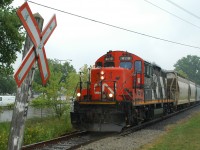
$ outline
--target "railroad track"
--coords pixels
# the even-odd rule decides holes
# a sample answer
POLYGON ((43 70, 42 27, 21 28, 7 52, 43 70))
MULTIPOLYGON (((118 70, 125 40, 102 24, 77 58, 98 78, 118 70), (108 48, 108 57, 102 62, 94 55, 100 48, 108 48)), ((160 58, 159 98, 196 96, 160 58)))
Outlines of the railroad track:
POLYGON ((56 145, 54 144, 59 143, 66 140, 66 141, 70 140, 70 139, 75 137, 82 136, 85 134, 87 134, 87 132, 85 131, 76 131, 72 132, 68 134, 62 136, 51 140, 39 142, 40 143, 36 143, 28 145, 22 147, 22 150, 26 150, 41 149, 45 147, 45 146, 56 145))
MULTIPOLYGON (((52 140, 42 142, 29 145, 23 147, 22 149, 25 150, 56 150, 69 150, 78 148, 82 146, 86 145, 104 138, 110 136, 116 135, 116 133, 103 133, 91 132, 81 131, 78 131, 74 132, 52 140)), ((200 104, 196 104, 198 105, 194 105, 185 109, 183 109, 174 113, 168 114, 168 115, 157 118, 148 122, 143 123, 139 125, 132 127, 126 128, 118 135, 121 136, 125 136, 134 132, 142 129, 146 127, 161 121, 171 117, 177 115, 177 114, 192 108, 196 106, 200 105, 200 104)))
POLYGON ((40 142, 25 146, 22 147, 22 150, 69 150, 78 148, 84 145, 86 145, 93 142, 101 139, 112 135, 114 133, 98 133, 83 131, 76 131, 78 132, 71 133, 58 138, 47 141, 40 142))

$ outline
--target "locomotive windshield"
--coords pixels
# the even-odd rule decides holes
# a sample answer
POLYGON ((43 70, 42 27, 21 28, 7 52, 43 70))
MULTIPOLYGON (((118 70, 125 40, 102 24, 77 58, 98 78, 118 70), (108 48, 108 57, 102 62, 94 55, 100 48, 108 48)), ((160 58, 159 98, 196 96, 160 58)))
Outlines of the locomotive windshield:
POLYGON ((130 69, 132 68, 132 63, 130 62, 120 62, 120 67, 130 69))
POLYGON ((102 67, 102 62, 97 62, 96 65, 96 67, 102 67))
POLYGON ((114 62, 105 62, 104 65, 104 67, 115 67, 115 66, 114 62))

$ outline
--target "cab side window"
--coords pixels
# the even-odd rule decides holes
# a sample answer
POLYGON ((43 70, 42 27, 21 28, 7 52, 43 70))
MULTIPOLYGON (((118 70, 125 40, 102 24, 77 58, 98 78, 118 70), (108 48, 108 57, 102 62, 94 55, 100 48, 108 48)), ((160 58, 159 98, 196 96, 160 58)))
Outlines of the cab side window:
POLYGON ((135 61, 135 73, 141 73, 142 71, 142 65, 141 61, 135 61))
POLYGON ((149 64, 145 63, 145 76, 148 77, 152 76, 152 66, 149 64))

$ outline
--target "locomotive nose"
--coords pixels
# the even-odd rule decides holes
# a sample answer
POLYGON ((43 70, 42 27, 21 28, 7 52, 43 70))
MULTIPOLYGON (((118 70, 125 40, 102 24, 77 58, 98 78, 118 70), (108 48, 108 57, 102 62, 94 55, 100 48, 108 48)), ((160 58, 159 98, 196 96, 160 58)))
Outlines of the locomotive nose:
POLYGON ((105 101, 109 100, 114 100, 116 93, 116 80, 114 79, 113 72, 114 70, 110 68, 98 68, 94 69, 93 68, 91 75, 92 75, 91 82, 95 84, 91 85, 92 86, 94 87, 91 89, 93 100, 101 100, 105 101))

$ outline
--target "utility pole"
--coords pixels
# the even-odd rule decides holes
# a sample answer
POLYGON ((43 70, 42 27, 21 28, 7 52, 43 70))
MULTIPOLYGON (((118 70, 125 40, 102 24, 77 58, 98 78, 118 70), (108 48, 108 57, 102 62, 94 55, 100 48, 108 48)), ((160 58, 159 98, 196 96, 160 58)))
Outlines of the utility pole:
MULTIPOLYGON (((31 71, 30 71, 22 84, 17 90, 15 103, 13 113, 11 125, 9 138, 8 145, 8 150, 20 150, 23 144, 24 131, 26 118, 27 118, 28 107, 28 103, 31 95, 31 87, 34 76, 35 69, 35 65, 32 66, 34 66, 31 71)), ((33 44, 27 33, 22 59, 24 58, 29 50, 33 44)), ((43 24, 44 20, 39 13, 35 13, 34 16, 38 25, 40 30, 42 31, 43 24)))

